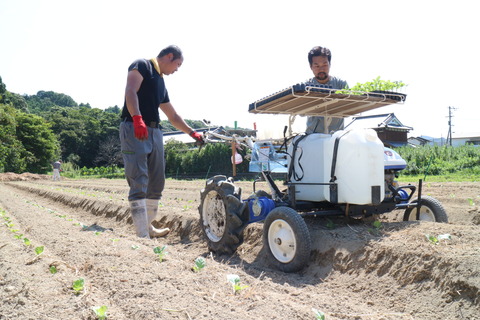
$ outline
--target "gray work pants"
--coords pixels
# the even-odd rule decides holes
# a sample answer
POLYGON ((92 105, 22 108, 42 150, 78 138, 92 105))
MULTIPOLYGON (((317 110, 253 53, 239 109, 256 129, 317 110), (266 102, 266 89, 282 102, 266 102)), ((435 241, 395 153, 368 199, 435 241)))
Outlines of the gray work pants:
POLYGON ((125 174, 130 189, 128 197, 129 201, 144 199, 160 199, 165 185, 165 168, 163 138, 163 133, 160 129, 148 127, 148 139, 143 142, 134 137, 134 131, 133 122, 122 121, 120 125, 119 136, 120 134, 121 149, 124 162, 125 174))

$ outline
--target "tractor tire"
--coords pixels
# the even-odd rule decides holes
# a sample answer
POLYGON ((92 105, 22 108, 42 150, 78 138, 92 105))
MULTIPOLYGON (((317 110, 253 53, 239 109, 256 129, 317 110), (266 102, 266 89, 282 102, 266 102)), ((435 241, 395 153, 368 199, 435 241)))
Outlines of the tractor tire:
POLYGON ((296 272, 302 270, 308 263, 311 251, 311 240, 309 231, 305 222, 301 216, 293 209, 289 207, 277 207, 270 212, 264 222, 263 235, 263 242, 266 247, 266 251, 268 259, 275 268, 285 272, 296 272))
MULTIPOLYGON (((426 196, 421 198, 421 203, 419 221, 427 221, 444 223, 448 223, 448 217, 446 211, 438 200, 430 196, 426 196)), ((407 208, 405 211, 403 221, 416 221, 417 208, 413 207, 414 208, 407 208)), ((419 203, 418 202, 418 198, 410 203, 415 204, 419 203)))
POLYGON ((248 221, 248 208, 247 204, 241 201, 241 188, 235 186, 233 182, 225 176, 219 175, 207 180, 205 188, 201 190, 201 203, 199 207, 200 219, 200 224, 206 237, 209 250, 219 254, 233 254, 236 250, 243 242, 243 231, 248 221))

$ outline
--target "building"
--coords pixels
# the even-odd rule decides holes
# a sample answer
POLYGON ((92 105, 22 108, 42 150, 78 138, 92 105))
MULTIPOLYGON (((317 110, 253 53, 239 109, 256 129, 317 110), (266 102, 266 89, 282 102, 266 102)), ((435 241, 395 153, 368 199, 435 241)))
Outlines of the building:
POLYGON ((346 130, 360 128, 370 128, 375 130, 380 139, 386 147, 398 147, 408 145, 408 141, 407 134, 414 128, 403 125, 393 113, 387 113, 389 114, 384 114, 365 116, 353 117, 351 122, 345 127, 346 130))

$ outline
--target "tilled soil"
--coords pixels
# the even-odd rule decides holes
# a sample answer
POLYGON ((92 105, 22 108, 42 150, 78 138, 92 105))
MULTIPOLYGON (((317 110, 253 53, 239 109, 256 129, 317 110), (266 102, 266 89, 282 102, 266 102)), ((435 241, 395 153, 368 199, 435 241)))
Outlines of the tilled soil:
MULTIPOLYGON (((205 181, 167 181, 157 226, 169 226, 173 231, 165 238, 149 240, 136 238, 129 216, 127 196, 128 188, 125 180, 73 180, 51 181, 49 176, 0 174, 0 319, 97 319, 92 307, 107 306, 108 319, 315 319, 313 308, 322 311, 328 319, 480 319, 480 183, 423 183, 423 194, 439 199, 449 215, 449 223, 402 222, 403 213, 398 210, 379 217, 381 227, 377 228, 367 221, 352 221, 345 218, 305 218, 313 241, 313 248, 308 266, 301 272, 286 274, 271 267, 263 248, 261 223, 250 224, 245 231, 245 241, 233 256, 219 256, 209 253, 199 225, 198 204, 205 181), (197 273, 192 270, 196 257, 204 257, 207 265, 197 273), (226 275, 239 275, 241 289, 235 291, 226 275), (442 240, 435 244, 427 239, 428 236, 450 235, 450 239, 442 240), (84 278, 84 287, 78 292, 73 291, 72 282, 84 278), (161 262, 153 249, 164 246, 167 253, 161 262), (34 250, 42 246, 45 250, 38 256, 34 250)), ((246 198, 252 191, 252 182, 237 182, 246 198)))

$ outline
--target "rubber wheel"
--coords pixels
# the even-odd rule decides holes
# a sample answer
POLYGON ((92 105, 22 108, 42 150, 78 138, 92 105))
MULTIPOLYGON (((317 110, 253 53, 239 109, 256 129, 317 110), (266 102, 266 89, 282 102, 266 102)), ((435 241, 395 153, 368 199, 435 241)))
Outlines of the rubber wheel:
POLYGON ((200 219, 200 224, 207 240, 209 250, 219 254, 233 254, 236 250, 243 242, 243 230, 247 224, 248 216, 248 205, 240 200, 241 194, 241 188, 235 186, 233 182, 225 176, 216 176, 207 180, 205 188, 201 190, 201 203, 199 207, 200 219))
MULTIPOLYGON (((426 196, 421 199, 420 213, 419 220, 422 221, 439 222, 444 223, 448 223, 448 217, 446 211, 438 200, 430 196, 426 196)), ((407 208, 405 211, 403 221, 416 221, 417 207, 407 208)), ((418 198, 410 203, 415 204, 419 203, 418 202, 418 198)))
POLYGON ((310 257, 311 247, 311 238, 306 224, 302 217, 293 209, 289 207, 277 207, 270 212, 264 222, 263 237, 263 242, 266 247, 267 255, 270 262, 278 269, 284 272, 294 272, 299 271, 307 265, 310 257))

